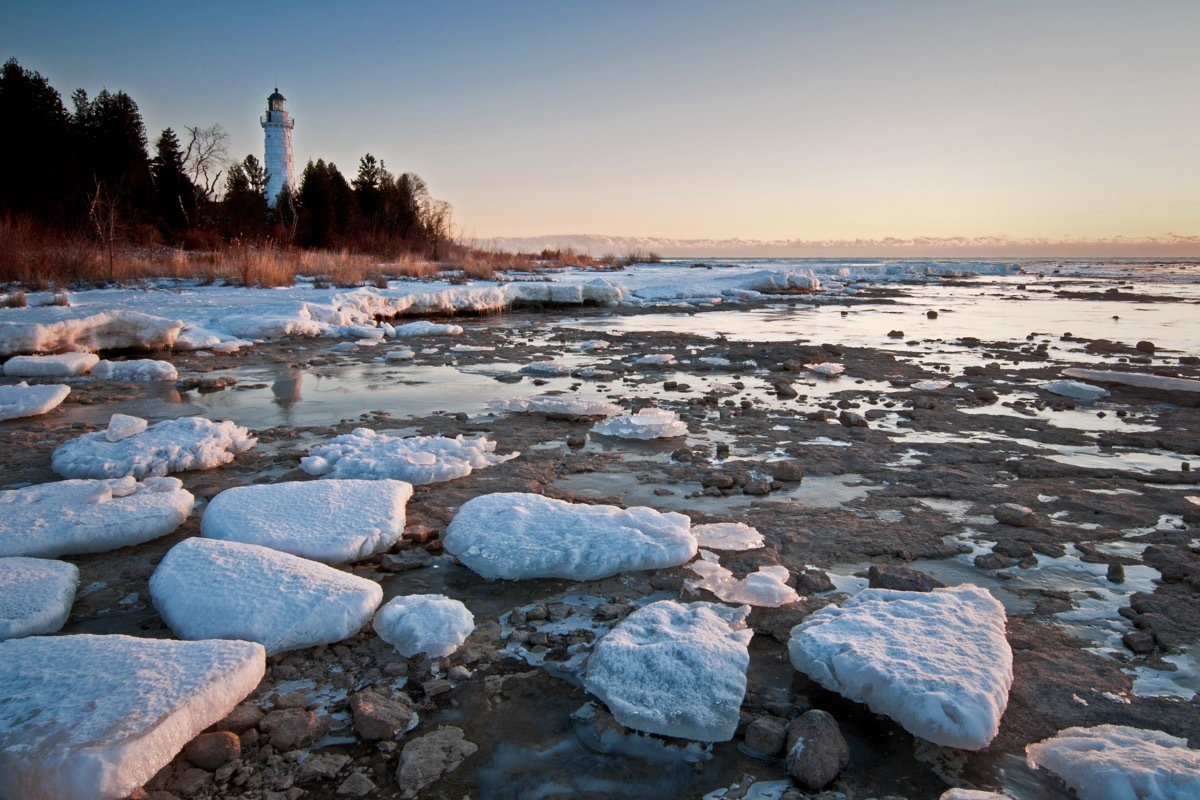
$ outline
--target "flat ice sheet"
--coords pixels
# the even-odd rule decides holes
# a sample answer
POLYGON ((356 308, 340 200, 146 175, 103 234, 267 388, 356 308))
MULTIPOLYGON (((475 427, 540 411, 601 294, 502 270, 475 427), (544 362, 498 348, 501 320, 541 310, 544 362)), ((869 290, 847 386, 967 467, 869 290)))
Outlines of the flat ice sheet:
POLYGON ((72 377, 84 374, 100 360, 95 354, 74 352, 55 355, 35 355, 15 356, 4 363, 4 374, 9 376, 24 377, 72 377))
POLYGON ((0 421, 39 415, 49 412, 61 404, 71 391, 69 386, 60 384, 51 384, 30 386, 27 382, 23 381, 14 385, 0 385, 0 421))
POLYGON ((1026 746, 1028 764, 1033 768, 1042 767, 1054 773, 1075 790, 1081 800, 1138 800, 1142 798, 1157 800, 1194 800, 1200 796, 1200 751, 1189 749, 1186 739, 1159 731, 1112 725, 1102 725, 1094 727, 1074 727, 1062 730, 1051 738, 1026 746))
POLYGON ((590 657, 584 682, 585 688, 604 701, 618 722, 635 730, 701 741, 729 741, 735 733, 746 688, 746 671, 749 665, 748 646, 753 633, 745 625, 749 607, 734 608, 708 603, 684 604, 664 599, 633 612, 599 641, 590 657))
POLYGON ((761 566, 754 572, 741 579, 736 578, 731 571, 720 565, 717 555, 701 550, 702 558, 688 565, 699 579, 686 581, 688 588, 708 590, 723 602, 773 608, 800 601, 800 595, 786 583, 790 576, 788 569, 782 566, 761 566))
POLYGON ((1005 636, 1006 616, 1002 605, 986 590, 969 584, 925 593, 868 588, 841 605, 822 608, 792 630, 789 651, 793 665, 826 688, 894 719, 911 733, 936 744, 970 750, 983 749, 996 735, 1012 681, 1012 653, 1005 636))
POLYGON ((461 435, 452 438, 436 436, 394 437, 365 428, 359 428, 316 447, 300 463, 301 468, 310 474, 345 479, 374 479, 389 478, 417 485, 425 485, 465 477, 474 470, 489 467, 518 457, 518 452, 502 455, 495 455, 496 443, 485 438, 466 439, 461 435))
POLYGON ((108 441, 104 432, 93 432, 66 442, 54 451, 51 460, 52 470, 67 478, 101 478, 161 476, 176 472, 217 467, 232 461, 235 455, 253 447, 257 440, 245 429, 226 419, 217 423, 198 416, 158 422, 141 433, 115 442, 108 441))
POLYGON ((679 513, 662 513, 646 507, 619 508, 615 506, 574 504, 534 494, 516 493, 497 493, 475 497, 461 506, 443 537, 444 548, 468 567, 485 578, 520 579, 549 577, 588 581, 624 572, 678 566, 694 557, 697 543, 690 531, 690 519, 679 513))
POLYGON ((464 642, 474 629, 474 617, 462 602, 442 595, 409 595, 394 598, 379 609, 373 621, 373 627, 382 639, 395 647, 401 656, 408 658, 423 652, 428 658, 438 658, 450 655, 464 642))
POLYGON ((699 547, 725 551, 743 551, 761 548, 764 544, 764 536, 756 529, 744 523, 711 523, 692 526, 692 533, 696 536, 699 547))
POLYGON ((0 559, 0 640, 57 632, 69 617, 79 580, 79 572, 75 565, 61 561, 35 558, 8 557, 0 559))
POLYGON ((1144 388, 1168 391, 1200 392, 1200 380, 1168 377, 1144 373, 1118 371, 1098 370, 1083 368, 1067 368, 1061 371, 1064 376, 1084 381, 1121 384, 1144 388))
POLYGON ((76 635, 26 638, 0 642, 0 758, 0 797, 4 800, 117 800, 145 784, 196 735, 223 718, 255 688, 266 670, 263 646, 247 642, 223 641, 185 642, 114 635, 76 635))
POLYGON ((177 368, 168 361, 149 359, 132 359, 121 361, 101 360, 90 370, 90 375, 95 378, 105 380, 140 382, 165 381, 175 381, 178 377, 177 368))
POLYGON ((176 478, 148 478, 141 482, 130 478, 90 480, 68 480, 0 492, 0 556, 23 556, 54 558, 65 555, 102 552, 144 542, 172 532, 186 520, 194 506, 194 498, 176 478))
POLYGON ((381 480, 335 480, 290 482, 244 486, 227 489, 214 497, 205 509, 201 524, 202 535, 209 538, 260 545, 327 564, 336 564, 363 559, 391 548, 404 532, 405 506, 413 491, 411 484, 385 479, 381 480))
POLYGON ((149 587, 154 606, 175 635, 185 639, 227 638, 258 642, 265 646, 268 654, 340 641, 364 627, 383 598, 379 584, 319 563, 256 545, 201 538, 188 538, 171 548, 150 578, 149 587))
POLYGON ((611 416, 621 413, 621 408, 615 404, 604 401, 586 400, 576 397, 553 395, 536 395, 538 396, 488 400, 487 406, 495 410, 513 412, 534 412, 552 415, 579 416, 611 416))

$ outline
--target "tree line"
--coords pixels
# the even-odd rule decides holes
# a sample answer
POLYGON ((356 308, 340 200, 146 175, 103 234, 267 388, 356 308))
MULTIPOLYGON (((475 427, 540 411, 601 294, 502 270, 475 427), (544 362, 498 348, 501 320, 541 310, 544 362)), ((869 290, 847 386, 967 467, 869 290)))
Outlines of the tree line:
POLYGON ((424 181, 413 173, 394 175, 370 153, 361 157, 356 175, 349 182, 334 163, 319 159, 305 165, 294 192, 284 189, 273 210, 268 208, 265 195, 268 175, 254 154, 235 161, 227 153, 228 135, 219 124, 184 128, 181 136, 169 127, 158 135, 151 150, 138 106, 126 92, 102 90, 93 98, 81 88, 71 94, 71 110, 44 77, 10 58, 0 71, 0 217, 30 220, 50 231, 71 232, 88 231, 111 250, 116 243, 143 245, 163 243, 197 249, 216 247, 226 242, 270 242, 283 246, 345 249, 391 257, 413 251, 436 259, 444 254, 452 236, 450 204, 432 198, 424 181))

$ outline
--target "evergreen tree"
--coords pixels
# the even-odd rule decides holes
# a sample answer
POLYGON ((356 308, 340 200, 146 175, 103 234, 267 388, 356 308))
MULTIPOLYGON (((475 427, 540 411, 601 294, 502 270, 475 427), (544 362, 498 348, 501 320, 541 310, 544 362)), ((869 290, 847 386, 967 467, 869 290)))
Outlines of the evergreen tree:
POLYGON ((349 184, 334 164, 319 159, 315 164, 310 160, 303 171, 296 199, 299 212, 299 241, 302 245, 312 247, 335 247, 344 245, 350 233, 355 213, 354 196, 349 184))
POLYGON ((196 188, 185 170, 184 156, 175 133, 170 127, 162 132, 156 143, 156 155, 150 164, 155 193, 155 207, 160 225, 166 234, 178 233, 190 227, 195 219, 197 195, 196 188))
POLYGON ((9 59, 0 70, 0 213, 24 214, 56 227, 63 227, 78 221, 68 213, 72 208, 78 215, 82 194, 75 182, 71 167, 70 119, 59 95, 39 73, 23 69, 15 59, 9 59))
POLYGON ((249 155, 241 162, 236 162, 230 166, 226 179, 224 197, 221 204, 223 224, 228 235, 243 238, 257 237, 264 229, 267 215, 267 207, 264 194, 265 184, 265 172, 254 155, 249 155))
POLYGON ((108 193, 133 220, 143 220, 153 215, 155 197, 149 159, 146 152, 147 140, 143 121, 136 103, 123 91, 111 93, 106 89, 90 101, 85 90, 79 89, 72 96, 75 107, 73 130, 79 156, 82 179, 91 194, 108 193))

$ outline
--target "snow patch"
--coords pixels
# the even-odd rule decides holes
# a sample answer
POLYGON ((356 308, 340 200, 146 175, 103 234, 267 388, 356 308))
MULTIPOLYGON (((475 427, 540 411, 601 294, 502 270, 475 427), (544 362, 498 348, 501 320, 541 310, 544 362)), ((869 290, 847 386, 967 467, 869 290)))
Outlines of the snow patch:
POLYGON ((190 417, 156 423, 140 434, 114 442, 108 441, 104 432, 89 433, 63 444, 54 451, 51 461, 52 470, 67 478, 92 478, 164 476, 172 472, 212 468, 231 462, 236 454, 250 449, 258 441, 245 429, 228 420, 213 422, 205 418, 190 417))
POLYGON ((1187 740, 1160 731, 1113 725, 1102 725, 1094 727, 1074 727, 1062 730, 1051 738, 1026 746, 1028 764, 1033 768, 1042 767, 1054 773, 1077 792, 1081 800, 1130 800, 1134 798, 1154 798, 1158 800, 1191 800, 1200 796, 1200 751, 1188 749, 1187 740))
POLYGON ((450 655, 464 642, 474 629, 474 617, 464 604, 443 595, 410 595, 392 599, 376 612, 373 624, 375 630, 383 640, 394 646, 401 656, 408 658, 423 652, 428 658, 438 658, 450 655))
POLYGON ((40 634, 54 633, 61 628, 69 616, 79 581, 79 571, 75 565, 62 561, 20 557, 0 558, 0 640, 10 639, 40 634))
POLYGON ((416 485, 425 485, 465 477, 473 471, 505 462, 519 456, 519 452, 495 456, 496 443, 485 438, 465 440, 461 434, 454 438, 427 436, 404 438, 393 437, 365 428, 358 428, 313 449, 300 463, 300 467, 309 474, 339 478, 354 478, 371 479, 390 478, 416 485))

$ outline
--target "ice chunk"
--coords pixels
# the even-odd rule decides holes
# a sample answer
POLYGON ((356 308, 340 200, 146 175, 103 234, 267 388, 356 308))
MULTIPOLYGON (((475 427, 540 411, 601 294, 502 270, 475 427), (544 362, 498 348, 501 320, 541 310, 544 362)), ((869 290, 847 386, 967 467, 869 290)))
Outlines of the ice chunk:
POLYGON ((52 470, 67 478, 90 478, 164 476, 171 472, 211 468, 231 462, 235 455, 253 447, 257 440, 246 429, 226 420, 215 422, 203 418, 191 417, 158 422, 139 435, 116 442, 109 442, 103 432, 89 433, 65 443, 54 451, 51 461, 52 470))
POLYGON ((384 357, 386 361, 399 361, 410 360, 414 358, 416 354, 412 349, 401 349, 388 352, 384 357))
POLYGON ((140 382, 163 381, 174 381, 179 377, 174 365, 166 361, 150 359, 133 359, 121 361, 101 360, 89 371, 92 377, 105 380, 140 382))
POLYGON ((1005 636, 1006 616, 1002 605, 983 589, 971 584, 924 593, 868 588, 841 605, 823 608, 792 629, 789 651, 793 665, 825 687, 892 718, 913 734, 940 745, 970 750, 982 749, 996 736, 1012 681, 1012 653, 1005 636))
POLYGON ((703 741, 728 741, 734 736, 746 687, 746 673, 749 663, 748 645, 753 633, 744 624, 750 608, 734 608, 701 602, 685 604, 665 599, 635 611, 600 640, 589 659, 584 687, 604 701, 618 722, 627 727, 651 733, 703 741))
POLYGON ((82 375, 98 363, 100 358, 92 353, 73 352, 56 355, 36 355, 16 356, 8 360, 4 365, 4 374, 8 376, 25 377, 70 377, 82 375))
POLYGON ((522 367, 518 370, 518 374, 522 375, 540 377, 556 377, 565 376, 570 374, 570 369, 567 365, 551 360, 541 361, 533 362, 522 367))
POLYGON ((185 639, 225 638, 261 642, 268 654, 340 641, 364 627, 382 599, 382 589, 374 582, 310 560, 255 545, 191 537, 171 548, 150 578, 149 587, 154 606, 175 635, 185 639))
POLYGON ((952 385, 952 381, 948 380, 940 380, 933 379, 914 382, 910 387, 922 391, 939 391, 952 385))
POLYGON ((254 544, 329 564, 360 560, 391 548, 404 532, 406 503, 412 494, 412 485, 398 481, 386 480, 338 480, 291 482, 234 487, 217 494, 205 509, 201 529, 204 537, 254 544))
POLYGON ((421 320, 394 326, 391 336, 401 338, 430 335, 460 335, 465 331, 461 326, 454 324, 442 324, 421 320))
POLYGON ((583 352, 599 352, 608 349, 611 344, 606 340, 588 340, 579 343, 578 348, 583 352))
POLYGON ((0 642, 0 768, 0 796, 10 800, 114 800, 125 797, 146 783, 195 736, 226 716, 263 678, 266 662, 261 644, 230 641, 185 642, 114 635, 76 635, 26 638, 0 642))
POLYGON ((147 541, 172 532, 188 518, 195 500, 177 478, 148 478, 141 482, 129 477, 122 479, 94 480, 69 480, 0 492, 0 556, 23 556, 53 558, 65 555, 102 552, 147 541))
POLYGON ((76 566, 67 562, 37 558, 8 557, 0 559, 0 640, 57 632, 63 625, 69 616, 79 581, 79 572, 76 566))
POLYGON ((1200 392, 1200 380, 1168 377, 1142 373, 1096 370, 1081 368, 1068 368, 1061 371, 1064 376, 1085 381, 1120 384, 1144 388, 1169 391, 1200 392))
POLYGON ((713 523, 692 526, 692 533, 696 536, 699 547, 728 551, 743 551, 764 547, 764 537, 754 528, 744 523, 713 523))
POLYGON ((628 571, 663 568, 683 564, 696 554, 696 543, 687 517, 677 513, 661 513, 648 507, 619 508, 614 506, 574 504, 533 494, 497 493, 472 498, 460 508, 443 537, 443 546, 466 566, 486 578, 520 579, 550 577, 588 581, 628 571))
POLYGON ((1077 381, 1065 380, 1046 382, 1042 388, 1054 394, 1086 402, 1091 402, 1109 395, 1108 391, 1100 387, 1090 384, 1077 381))
POLYGON ((952 788, 943 793, 937 800, 1013 800, 1009 795, 988 791, 957 788, 952 788))
POLYGON ((764 270, 753 273, 744 280, 742 284, 745 289, 766 293, 775 293, 800 290, 799 291, 817 292, 821 287, 820 281, 811 270, 795 269, 764 270))
POLYGON ((85 317, 42 323, 0 322, 0 356, 16 353, 48 352, 72 348, 92 350, 115 350, 137 348, 148 349, 171 346, 182 329, 183 323, 132 311, 114 310, 85 317))
POLYGON ((486 403, 489 408, 502 411, 535 412, 556 415, 581 416, 610 416, 622 413, 620 407, 612 403, 601 401, 589 401, 581 398, 543 394, 527 398, 492 399, 486 403))
POLYGON ((845 369, 844 365, 830 362, 824 362, 817 364, 805 364, 804 368, 824 377, 835 377, 842 374, 845 369))
POLYGON ((372 625, 381 638, 395 647, 401 656, 411 657, 423 652, 428 658, 439 658, 452 654, 474 630, 474 617, 464 604, 443 595, 410 595, 394 598, 378 610, 372 625))
POLYGON ((111 416, 105 434, 105 440, 111 443, 120 441, 144 432, 148 427, 148 422, 144 418, 116 413, 111 416))
POLYGON ((39 385, 31 386, 23 381, 15 385, 0 386, 0 421, 44 414, 57 407, 71 391, 69 386, 58 384, 39 385))
POLYGON ((1027 759, 1031 767, 1042 767, 1056 774, 1084 800, 1133 800, 1137 798, 1152 798, 1156 800, 1192 800, 1200 796, 1200 751, 1189 749, 1186 739, 1159 731, 1114 725, 1101 725, 1094 727, 1074 727, 1059 731, 1054 737, 1026 746, 1027 759))
POLYGON ((388 478, 405 481, 414 485, 425 485, 464 477, 474 470, 489 467, 516 458, 519 454, 494 455, 496 443, 485 438, 464 439, 462 435, 452 438, 433 436, 398 438, 364 428, 359 428, 316 447, 299 464, 309 474, 334 477, 371 479, 388 478))
POLYGON ((665 365, 675 362, 675 355, 667 353, 649 354, 635 359, 634 364, 651 365, 665 365))
POLYGON ((740 580, 735 578, 732 572, 719 564, 714 554, 701 551, 702 559, 689 565, 690 569, 699 576, 700 580, 690 580, 686 582, 690 588, 708 590, 724 602, 766 607, 776 607, 800 601, 800 596, 786 582, 790 575, 786 567, 778 566, 762 566, 755 572, 740 580))
POLYGON ((634 414, 609 419, 598 423, 591 428, 592 432, 621 438, 645 440, 686 436, 688 432, 686 423, 682 422, 675 413, 665 409, 645 408, 634 414))

